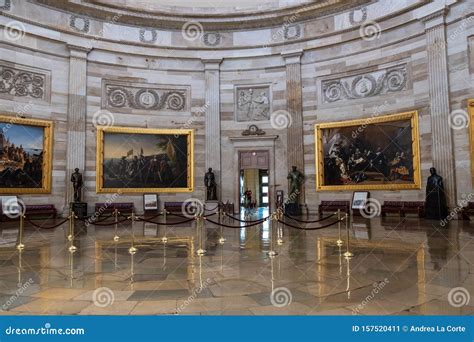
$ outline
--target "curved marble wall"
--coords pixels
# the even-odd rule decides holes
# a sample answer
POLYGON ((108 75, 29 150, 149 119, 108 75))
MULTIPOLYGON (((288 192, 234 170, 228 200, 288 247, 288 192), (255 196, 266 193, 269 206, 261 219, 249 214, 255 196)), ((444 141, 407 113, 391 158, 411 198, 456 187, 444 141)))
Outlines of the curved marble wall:
MULTIPOLYGON (((203 179, 205 167, 214 167, 222 187, 222 199, 237 202, 238 152, 253 149, 270 150, 271 189, 287 191, 287 165, 299 164, 307 176, 305 196, 309 209, 314 210, 321 199, 350 199, 351 192, 316 192, 315 187, 314 123, 370 117, 375 112, 381 115, 414 110, 419 110, 422 178, 422 190, 388 191, 372 191, 371 196, 380 200, 424 200, 424 182, 433 163, 453 182, 449 185, 452 205, 472 192, 470 150, 468 128, 450 129, 448 125, 450 112, 467 109, 467 100, 474 97, 473 87, 474 9, 467 1, 373 1, 335 13, 322 12, 310 21, 297 13, 270 26, 240 29, 216 28, 208 31, 205 24, 195 37, 183 30, 135 25, 125 22, 121 9, 106 20, 87 14, 72 13, 34 1, 0 0, 0 67, 40 74, 46 82, 41 96, 0 93, 0 112, 53 120, 55 124, 53 187, 51 195, 23 196, 27 203, 53 203, 61 210, 71 196, 68 178, 73 167, 85 168, 86 191, 85 200, 90 203, 105 201, 108 195, 95 193, 95 122, 110 110, 116 126, 195 128, 195 191, 191 196, 202 199, 204 195, 203 179), (267 112, 289 110, 294 116, 290 129, 280 129, 263 116, 251 119, 238 115, 238 95, 250 89, 265 92, 268 102, 267 112), (145 104, 125 102, 107 91, 111 85, 132 92, 145 88, 155 88, 159 91, 179 89, 185 103, 149 110, 145 104), (363 95, 341 92, 334 88, 338 83, 350 82, 362 74, 395 80, 363 95), (266 132, 265 139, 242 138, 241 134, 252 122, 266 132), (296 150, 288 157, 287 150, 296 150)), ((119 201, 135 201, 137 208, 142 208, 142 196, 123 194, 119 201)), ((162 200, 184 200, 190 194, 162 194, 162 200)))

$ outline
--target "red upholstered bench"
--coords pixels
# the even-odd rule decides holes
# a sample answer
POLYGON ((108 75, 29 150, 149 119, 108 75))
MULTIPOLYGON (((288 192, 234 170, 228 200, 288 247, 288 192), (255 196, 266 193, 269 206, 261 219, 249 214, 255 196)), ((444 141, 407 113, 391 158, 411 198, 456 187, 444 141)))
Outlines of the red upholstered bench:
POLYGON ((164 209, 168 212, 172 213, 176 213, 181 214, 182 212, 183 202, 165 202, 164 205, 164 209))
POLYGON ((416 213, 420 218, 425 216, 425 203, 421 201, 404 201, 403 204, 403 208, 402 215, 404 216, 408 213, 416 213))
POLYGON ((96 216, 99 217, 104 214, 108 214, 112 213, 117 209, 120 213, 125 214, 130 214, 135 211, 133 202, 120 202, 118 203, 95 203, 95 213, 99 215, 96 216))
POLYGON ((381 208, 381 213, 383 217, 388 213, 396 213, 400 215, 398 216, 404 217, 408 213, 416 213, 419 217, 423 217, 425 213, 425 203, 421 201, 385 201, 381 208))
POLYGON ((32 217, 43 216, 55 218, 57 217, 57 211, 53 204, 42 204, 40 205, 25 205, 25 216, 29 217, 30 218, 32 217))
POLYGON ((400 215, 401 216, 403 216, 403 202, 399 201, 385 201, 381 207, 381 217, 385 217, 387 213, 396 213, 400 215))
POLYGON ((318 208, 319 216, 322 217, 323 212, 328 211, 335 212, 338 210, 342 211, 340 212, 349 214, 350 210, 350 202, 348 201, 321 201, 321 202, 318 208))

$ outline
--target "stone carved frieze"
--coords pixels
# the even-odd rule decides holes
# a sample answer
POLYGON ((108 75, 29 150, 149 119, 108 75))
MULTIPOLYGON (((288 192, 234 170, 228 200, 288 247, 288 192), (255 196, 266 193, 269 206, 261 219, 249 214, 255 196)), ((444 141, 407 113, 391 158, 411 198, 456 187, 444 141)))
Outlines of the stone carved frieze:
POLYGON ((22 69, 0 62, 0 95, 11 95, 19 97, 30 98, 41 100, 47 100, 48 91, 47 88, 49 80, 49 75, 43 73, 32 71, 31 67, 27 69, 22 69))
POLYGON ((321 82, 321 91, 323 103, 331 103, 343 100, 356 99, 364 98, 388 93, 401 91, 406 89, 407 81, 407 69, 406 64, 398 66, 379 70, 373 72, 335 79, 325 80, 321 82))
POLYGON ((179 112, 188 110, 189 88, 185 87, 170 87, 151 84, 132 84, 131 83, 113 82, 106 82, 103 86, 103 107, 111 109, 116 108, 128 109, 127 108, 142 110, 150 110, 173 111, 179 112))
POLYGON ((242 122, 245 121, 262 121, 270 119, 271 109, 271 94, 269 85, 262 86, 254 86, 236 87, 236 121, 242 122))

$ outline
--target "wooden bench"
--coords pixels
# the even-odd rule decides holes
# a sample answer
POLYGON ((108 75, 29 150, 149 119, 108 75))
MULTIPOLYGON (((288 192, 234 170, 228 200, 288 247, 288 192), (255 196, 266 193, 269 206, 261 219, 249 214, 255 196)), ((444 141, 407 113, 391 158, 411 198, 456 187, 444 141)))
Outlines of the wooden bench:
POLYGON ((323 212, 328 211, 335 212, 340 209, 341 213, 345 213, 349 214, 350 212, 350 201, 321 201, 320 205, 318 207, 319 217, 322 217, 323 212))
POLYGON ((172 213, 176 213, 180 214, 182 213, 183 203, 185 202, 165 202, 164 205, 164 209, 168 212, 172 213))
POLYGON ((95 212, 98 218, 104 214, 110 214, 114 212, 116 208, 120 213, 125 214, 131 214, 135 210, 133 202, 121 202, 117 203, 95 203, 95 212))
POLYGON ((460 211, 462 219, 465 220, 469 221, 470 219, 469 215, 474 214, 474 202, 468 202, 466 207, 461 208, 461 210, 460 211))
POLYGON ((54 205, 50 204, 43 204, 39 205, 25 205, 25 216, 30 217, 44 216, 53 218, 57 218, 57 211, 54 205))
POLYGON ((395 213, 402 217, 409 213, 416 213, 420 218, 425 216, 425 203, 421 201, 385 201, 381 207, 381 217, 385 217, 387 213, 395 213))

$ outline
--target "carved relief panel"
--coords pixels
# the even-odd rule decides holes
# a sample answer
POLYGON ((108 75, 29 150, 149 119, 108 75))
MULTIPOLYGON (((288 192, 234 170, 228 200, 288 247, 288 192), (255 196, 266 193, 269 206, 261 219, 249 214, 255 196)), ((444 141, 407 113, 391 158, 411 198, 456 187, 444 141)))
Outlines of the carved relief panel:
POLYGON ((380 95, 388 93, 401 91, 406 89, 407 81, 407 64, 397 66, 371 72, 333 79, 326 79, 321 82, 321 98, 323 103, 331 103, 344 100, 357 99, 380 95))
POLYGON ((235 117, 237 122, 254 121, 262 121, 270 119, 271 109, 271 85, 256 85, 254 86, 235 86, 235 117))
POLYGON ((190 110, 189 100, 190 98, 190 86, 173 86, 152 84, 127 82, 107 80, 103 80, 102 89, 102 108, 113 110, 128 109, 180 112, 185 112, 190 110))
POLYGON ((18 65, 4 61, 0 61, 0 98, 7 98, 15 97, 22 98, 28 101, 33 100, 50 102, 50 72, 45 70, 18 65))

